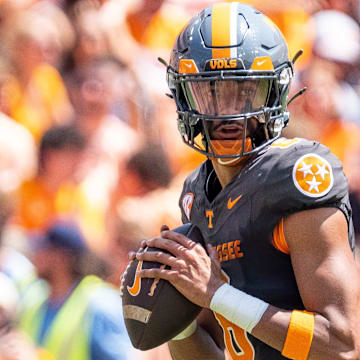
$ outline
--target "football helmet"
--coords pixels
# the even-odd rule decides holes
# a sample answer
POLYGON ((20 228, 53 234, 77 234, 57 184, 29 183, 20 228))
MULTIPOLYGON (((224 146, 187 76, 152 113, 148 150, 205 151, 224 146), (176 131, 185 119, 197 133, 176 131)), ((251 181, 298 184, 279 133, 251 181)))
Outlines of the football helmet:
POLYGON ((181 32, 175 42, 167 69, 167 82, 177 106, 178 120, 178 128, 185 143, 196 150, 211 158, 218 158, 220 163, 231 164, 241 157, 259 151, 278 138, 289 119, 287 108, 289 87, 293 73, 293 63, 289 60, 287 45, 280 31, 270 19, 252 7, 236 2, 230 3, 217 3, 207 8, 190 20, 181 32))

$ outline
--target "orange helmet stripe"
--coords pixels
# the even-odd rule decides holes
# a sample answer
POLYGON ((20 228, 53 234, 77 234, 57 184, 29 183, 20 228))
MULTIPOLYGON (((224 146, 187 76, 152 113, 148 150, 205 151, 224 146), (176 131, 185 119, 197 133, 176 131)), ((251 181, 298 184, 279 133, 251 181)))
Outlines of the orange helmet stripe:
POLYGON ((212 48, 212 56, 214 59, 219 58, 230 58, 230 49, 229 47, 231 43, 230 33, 231 27, 230 28, 231 8, 231 4, 227 3, 219 3, 213 5, 212 14, 212 47, 228 47, 226 48, 212 48))

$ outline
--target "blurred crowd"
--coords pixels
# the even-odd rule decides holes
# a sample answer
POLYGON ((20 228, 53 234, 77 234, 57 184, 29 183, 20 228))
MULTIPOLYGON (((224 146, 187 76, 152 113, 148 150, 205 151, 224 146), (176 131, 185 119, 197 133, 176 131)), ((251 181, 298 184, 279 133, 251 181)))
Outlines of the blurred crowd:
MULTIPOLYGON (((127 252, 138 248, 141 239, 156 236, 163 223, 171 228, 180 225, 179 195, 185 176, 205 158, 183 144, 177 129, 175 104, 168 97, 164 65, 157 60, 159 56, 167 62, 175 39, 190 17, 217 0, 0 0, 0 322, 0 360, 37 359, 137 359, 141 360, 170 359, 166 346, 143 353, 133 350, 125 334, 118 294, 121 275, 127 264, 127 252)), ((301 47, 305 52, 296 62, 292 94, 307 86, 307 91, 289 105, 291 120, 283 135, 289 137, 303 137, 320 141, 329 147, 341 160, 348 178, 356 235, 360 238, 360 6, 359 0, 243 0, 265 13, 276 23, 288 41, 291 59, 301 47)))

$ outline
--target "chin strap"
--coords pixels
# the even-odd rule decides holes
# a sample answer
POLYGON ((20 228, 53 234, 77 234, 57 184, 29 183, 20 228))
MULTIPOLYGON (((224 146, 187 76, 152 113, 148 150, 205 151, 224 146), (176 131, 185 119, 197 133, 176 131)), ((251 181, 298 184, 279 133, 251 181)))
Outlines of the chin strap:
POLYGON ((234 166, 238 164, 240 162, 241 158, 242 157, 237 157, 239 158, 234 158, 230 160, 225 160, 221 158, 218 158, 217 160, 220 165, 227 166, 234 166))
MULTIPOLYGON (((227 155, 242 154, 242 140, 211 140, 211 145, 215 155, 227 155)), ((237 165, 244 161, 248 157, 240 155, 239 157, 233 158, 216 158, 220 165, 232 167, 237 165)), ((243 151, 247 152, 253 149, 252 142, 250 138, 246 138, 243 151)))

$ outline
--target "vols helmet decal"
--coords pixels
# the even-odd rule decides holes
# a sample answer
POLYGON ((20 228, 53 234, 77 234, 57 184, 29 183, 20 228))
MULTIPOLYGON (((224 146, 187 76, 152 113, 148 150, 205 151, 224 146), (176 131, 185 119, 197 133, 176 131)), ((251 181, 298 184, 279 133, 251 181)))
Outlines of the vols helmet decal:
POLYGON ((188 220, 190 221, 190 218, 191 210, 194 198, 194 194, 192 193, 186 193, 183 197, 182 202, 182 206, 185 214, 188 220))
POLYGON ((181 59, 179 63, 179 72, 182 73, 198 73, 198 70, 195 62, 191 59, 181 59))
POLYGON ((327 194, 331 189, 334 183, 332 167, 326 159, 314 153, 310 153, 299 158, 294 165, 292 175, 293 181, 297 189, 304 195, 315 198, 321 197, 327 194))

